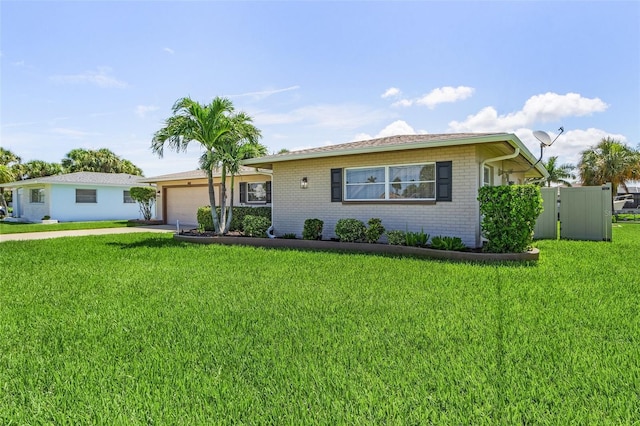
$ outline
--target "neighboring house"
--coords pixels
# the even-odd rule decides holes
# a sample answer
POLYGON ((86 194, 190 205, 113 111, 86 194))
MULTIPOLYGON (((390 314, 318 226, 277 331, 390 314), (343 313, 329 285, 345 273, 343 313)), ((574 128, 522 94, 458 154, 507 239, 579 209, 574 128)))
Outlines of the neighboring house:
POLYGON ((344 218, 356 218, 366 223, 370 218, 380 218, 387 230, 418 231, 423 230, 433 236, 459 236, 468 247, 482 246, 478 197, 478 188, 484 185, 498 185, 512 183, 523 183, 526 178, 547 177, 547 173, 543 165, 514 134, 433 134, 396 136, 322 147, 245 160, 244 165, 273 170, 272 218, 275 234, 295 233, 300 237, 306 218, 318 218, 324 221, 323 239, 335 238, 334 230, 337 220, 344 218))
POLYGON ((46 216, 59 221, 91 221, 104 220, 135 219, 140 217, 139 205, 130 197, 129 190, 133 186, 148 186, 140 182, 141 176, 125 174, 86 172, 77 172, 0 184, 0 187, 11 189, 13 193, 13 217, 19 218, 33 222, 39 221, 46 216))
MULTIPOLYGON (((208 182, 204 170, 191 171, 158 176, 142 179, 141 182, 152 183, 157 187, 156 218, 162 220, 167 224, 174 224, 197 225, 197 208, 210 205, 208 191, 208 182)), ((241 167, 240 172, 234 179, 234 206, 271 206, 271 170, 260 170, 253 167, 241 167)), ((214 175, 214 188, 216 205, 219 206, 219 196, 221 177, 217 171, 214 175)), ((230 196, 231 178, 227 176, 227 196, 230 196)))

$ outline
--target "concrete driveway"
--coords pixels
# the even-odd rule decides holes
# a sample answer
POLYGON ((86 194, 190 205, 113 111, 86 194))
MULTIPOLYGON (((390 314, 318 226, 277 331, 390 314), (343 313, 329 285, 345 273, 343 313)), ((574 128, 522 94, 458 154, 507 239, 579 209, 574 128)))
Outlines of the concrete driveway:
POLYGON ((12 234, 0 234, 0 242, 11 241, 48 239, 62 237, 95 235, 118 234, 141 232, 166 233, 172 233, 176 231, 176 227, 172 225, 155 225, 151 226, 115 228, 93 229, 77 230, 39 232, 12 234))

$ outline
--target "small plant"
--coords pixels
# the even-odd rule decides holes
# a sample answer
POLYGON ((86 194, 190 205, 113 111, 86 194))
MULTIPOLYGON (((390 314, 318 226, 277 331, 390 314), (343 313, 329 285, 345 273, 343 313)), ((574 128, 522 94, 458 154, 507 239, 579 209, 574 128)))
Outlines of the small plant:
POLYGON ((434 236, 431 241, 431 247, 435 249, 441 250, 460 251, 467 249, 460 237, 440 236, 434 236))
POLYGON ((43 216, 41 220, 49 220, 52 218, 48 215, 44 215, 46 216, 43 216))
POLYGON ((298 236, 294 233, 284 233, 281 238, 286 239, 296 239, 297 237, 298 236))
POLYGON ((393 230, 391 231, 387 231, 386 233, 388 244, 393 245, 405 245, 406 241, 405 232, 400 230, 393 230))
POLYGON ((365 238, 366 228, 365 224, 361 220, 350 218, 338 220, 335 227, 335 233, 339 238, 341 242, 355 242, 363 240, 365 238))
POLYGON ((371 218, 368 222, 368 227, 365 232, 365 238, 368 243, 376 243, 380 238, 385 231, 385 229, 382 224, 381 219, 377 218, 371 218))
POLYGON ((155 203, 156 199, 156 189, 153 187, 133 187, 129 189, 130 197, 139 204, 139 208, 144 220, 151 220, 152 216, 152 208, 155 203))
POLYGON ((423 229, 420 230, 422 231, 416 232, 405 231, 405 245, 410 246, 422 247, 426 246, 429 239, 430 235, 425 233, 423 229))
POLYGON ((324 223, 322 220, 315 218, 311 219, 306 219, 304 223, 303 233, 302 235, 303 239, 308 240, 321 240, 322 238, 323 225, 324 223))
POLYGON ((243 223, 244 233, 246 236, 263 238, 267 238, 267 231, 271 224, 269 219, 259 216, 254 216, 248 215, 244 217, 243 223))

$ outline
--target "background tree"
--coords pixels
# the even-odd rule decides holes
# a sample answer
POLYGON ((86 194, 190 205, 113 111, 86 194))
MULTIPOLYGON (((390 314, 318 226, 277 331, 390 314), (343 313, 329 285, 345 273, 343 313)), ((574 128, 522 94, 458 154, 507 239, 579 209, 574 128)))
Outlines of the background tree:
POLYGON ((611 181, 612 189, 612 198, 617 195, 618 187, 621 186, 627 191, 626 182, 638 178, 640 173, 638 164, 640 153, 621 142, 609 137, 605 137, 597 145, 586 150, 581 153, 581 160, 578 166, 582 184, 586 186, 590 186, 601 185, 611 181))
MULTIPOLYGON (((14 169, 15 166, 21 163, 21 158, 19 157, 9 150, 0 147, 0 183, 5 183, 12 182, 18 179, 14 169)), ((5 193, 4 188, 0 188, 0 203, 4 208, 4 213, 8 212, 7 199, 8 194, 10 199, 11 192, 5 193)))
POLYGON ((81 148, 77 148, 70 151, 62 161, 62 165, 65 171, 69 173, 85 171, 90 172, 115 173, 125 173, 135 175, 142 175, 142 170, 131 162, 118 156, 108 149, 104 148, 97 150, 90 150, 81 148))
POLYGON ((215 97, 209 105, 203 105, 187 97, 177 100, 172 109, 173 115, 165 121, 165 126, 153 135, 151 150, 162 158, 165 145, 177 152, 186 151, 188 146, 192 142, 198 143, 204 151, 199 161, 200 168, 206 172, 208 182, 209 198, 214 229, 217 234, 227 234, 231 222, 233 199, 228 207, 226 203, 227 194, 226 183, 227 176, 233 177, 238 173, 239 161, 256 153, 266 153, 266 148, 258 143, 261 133, 252 123, 251 117, 241 112, 236 114, 232 103, 228 98, 215 97), (213 181, 213 170, 219 170, 221 175, 220 202, 220 217, 217 213, 213 181))
POLYGON ((62 167, 59 163, 50 163, 40 160, 33 160, 31 161, 14 166, 15 171, 20 174, 19 178, 21 180, 37 178, 62 174, 64 171, 62 167))
POLYGON ((132 199, 136 201, 139 205, 140 211, 143 216, 144 220, 151 220, 152 216, 152 209, 156 199, 156 191, 154 187, 131 187, 130 190, 130 195, 132 199))
POLYGON ((552 183, 557 183, 571 187, 572 183, 567 179, 574 179, 577 177, 571 172, 577 167, 574 165, 569 163, 557 164, 558 156, 552 156, 545 162, 543 164, 549 175, 546 179, 540 182, 540 185, 550 187, 552 183))

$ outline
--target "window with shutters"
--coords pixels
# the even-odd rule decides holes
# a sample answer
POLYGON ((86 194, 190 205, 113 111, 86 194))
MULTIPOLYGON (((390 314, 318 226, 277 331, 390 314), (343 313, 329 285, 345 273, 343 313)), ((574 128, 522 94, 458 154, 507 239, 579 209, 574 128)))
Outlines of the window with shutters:
POLYGON ((422 163, 418 164, 349 168, 345 169, 344 201, 404 200, 424 201, 436 200, 436 163, 422 163))

